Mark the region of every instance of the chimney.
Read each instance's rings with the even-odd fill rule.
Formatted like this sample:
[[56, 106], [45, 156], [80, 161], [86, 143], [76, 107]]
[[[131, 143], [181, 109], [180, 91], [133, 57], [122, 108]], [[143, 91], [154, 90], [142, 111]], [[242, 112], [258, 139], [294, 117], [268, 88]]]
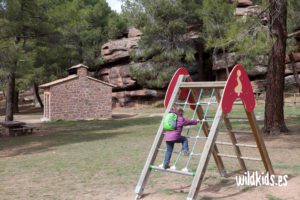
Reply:
[[78, 64], [78, 65], [73, 66], [68, 69], [69, 75], [77, 74], [80, 78], [81, 77], [87, 76], [88, 71], [88, 67], [82, 64]]

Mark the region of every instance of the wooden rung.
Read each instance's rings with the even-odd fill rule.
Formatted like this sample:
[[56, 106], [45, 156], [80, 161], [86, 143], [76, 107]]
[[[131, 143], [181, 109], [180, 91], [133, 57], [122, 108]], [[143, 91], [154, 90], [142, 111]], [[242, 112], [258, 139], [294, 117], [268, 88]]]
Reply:
[[247, 157], [241, 156], [240, 158], [244, 160], [249, 160], [258, 161], [262, 161], [262, 159], [260, 158]]
[[[240, 159], [246, 160], [261, 161], [261, 159], [259, 158], [255, 158], [242, 156], [241, 155]], [[218, 156], [232, 158], [237, 158], [237, 156], [235, 155], [231, 155], [218, 153]]]
[[[249, 144], [242, 144], [238, 143], [234, 145], [237, 146], [242, 147], [257, 148], [257, 145]], [[233, 146], [233, 144], [229, 142], [216, 141], [215, 143], [220, 145], [224, 145]]]
[[220, 145], [224, 145], [233, 146], [233, 144], [228, 142], [226, 142], [216, 141], [215, 143]]
[[243, 147], [256, 148], [257, 148], [257, 145], [253, 144], [243, 144], [237, 143], [236, 146]]
[[[232, 117], [228, 116], [230, 117], [225, 117], [226, 119], [230, 119], [234, 120], [237, 119], [246, 120], [249, 118], [243, 117]], [[214, 116], [206, 116], [206, 118], [210, 118], [211, 120], [211, 118], [214, 119]]]
[[205, 139], [206, 141], [207, 137], [201, 136], [186, 136], [187, 138], [196, 139]]
[[160, 171], [167, 172], [175, 173], [185, 175], [193, 176], [196, 174], [193, 172], [188, 172], [180, 170], [170, 169], [171, 168], [165, 169], [157, 166], [151, 165], [150, 164], [150, 168], [156, 170]]
[[[240, 130], [231, 130], [232, 133], [248, 133], [252, 134], [252, 131]], [[219, 132], [228, 132], [228, 130], [224, 129], [220, 129]]]
[[212, 102], [204, 102], [192, 103], [178, 102], [173, 103], [176, 105], [195, 105], [193, 106], [200, 105], [205, 105], [214, 104], [218, 104], [218, 102], [214, 102], [216, 101]]
[[215, 82], [183, 82], [180, 84], [180, 88], [217, 88], [221, 89], [225, 87], [226, 81], [219, 81]]

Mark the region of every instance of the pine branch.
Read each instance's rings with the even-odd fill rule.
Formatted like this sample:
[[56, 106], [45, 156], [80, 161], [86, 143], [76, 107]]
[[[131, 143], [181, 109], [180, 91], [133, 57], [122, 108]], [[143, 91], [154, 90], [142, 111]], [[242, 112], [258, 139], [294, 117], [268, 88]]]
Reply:
[[300, 37], [300, 30], [296, 31], [292, 33], [289, 33], [287, 37], [290, 38], [296, 36], [298, 36], [299, 35]]

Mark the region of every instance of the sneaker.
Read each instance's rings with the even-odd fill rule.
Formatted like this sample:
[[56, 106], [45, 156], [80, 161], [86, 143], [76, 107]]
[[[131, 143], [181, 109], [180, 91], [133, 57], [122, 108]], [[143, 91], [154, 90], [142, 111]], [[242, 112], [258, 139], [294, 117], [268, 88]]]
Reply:
[[163, 165], [163, 168], [166, 169], [170, 168], [170, 166], [168, 165]]
[[182, 151], [183, 155], [185, 156], [189, 156], [190, 154], [190, 152], [188, 151]]

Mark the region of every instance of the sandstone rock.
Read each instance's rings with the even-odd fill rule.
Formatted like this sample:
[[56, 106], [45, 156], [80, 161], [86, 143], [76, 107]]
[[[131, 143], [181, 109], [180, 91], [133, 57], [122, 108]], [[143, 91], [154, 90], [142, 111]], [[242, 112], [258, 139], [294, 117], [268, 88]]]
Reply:
[[128, 38], [136, 37], [140, 37], [142, 34], [142, 32], [138, 29], [134, 27], [130, 27], [128, 30]]
[[232, 4], [234, 2], [236, 2], [238, 7], [242, 7], [251, 6], [253, 5], [253, 2], [250, 0], [231, 0]]
[[100, 71], [98, 74], [98, 78], [101, 80], [105, 81], [114, 85], [116, 85], [116, 88], [114, 89], [124, 89], [137, 85], [136, 81], [132, 80], [130, 76], [130, 66], [132, 65], [120, 65], [115, 67], [109, 68], [105, 68], [101, 70]]
[[260, 6], [255, 5], [255, 6], [242, 7], [238, 7], [235, 9], [235, 13], [233, 13], [237, 16], [257, 16], [261, 11], [261, 10]]
[[[256, 81], [251, 81], [251, 84], [254, 92], [265, 92], [265, 88], [266, 80], [254, 80]], [[288, 90], [292, 88], [297, 87], [295, 80], [293, 75], [290, 75], [285, 77], [285, 90]], [[300, 79], [300, 74], [298, 75], [299, 77]]]
[[[296, 62], [300, 62], [300, 52], [297, 52], [293, 53], [293, 54], [295, 61]], [[286, 63], [290, 63], [291, 61], [288, 55], [286, 55], [285, 61]]]
[[257, 76], [264, 75], [267, 73], [267, 68], [268, 70], [267, 66], [262, 65], [258, 65], [256, 66], [255, 66], [249, 70], [246, 70], [249, 76], [253, 77]]
[[[292, 65], [291, 63], [287, 64], [285, 66], [285, 74], [293, 74], [293, 70]], [[300, 62], [296, 62], [295, 64], [296, 66], [296, 70], [299, 74], [300, 70]]]
[[[216, 56], [216, 57], [213, 61], [213, 66], [212, 70], [215, 70], [226, 69], [226, 67], [233, 67], [236, 63], [237, 65], [238, 55], [237, 57], [236, 53], [224, 53], [226, 54], [221, 54]], [[227, 59], [227, 63], [226, 61]]]
[[134, 37], [130, 38], [125, 38], [113, 41], [111, 41], [105, 44], [101, 47], [101, 55], [105, 63], [111, 63], [125, 58], [129, 58], [129, 54], [131, 50], [136, 49], [138, 46], [138, 42], [140, 38], [141, 37]]
[[[295, 80], [294, 75], [288, 75], [290, 76], [286, 76], [285, 79], [285, 89], [287, 90], [292, 89], [296, 87], [297, 87], [296, 81]], [[299, 80], [300, 78], [300, 73], [298, 76]]]

